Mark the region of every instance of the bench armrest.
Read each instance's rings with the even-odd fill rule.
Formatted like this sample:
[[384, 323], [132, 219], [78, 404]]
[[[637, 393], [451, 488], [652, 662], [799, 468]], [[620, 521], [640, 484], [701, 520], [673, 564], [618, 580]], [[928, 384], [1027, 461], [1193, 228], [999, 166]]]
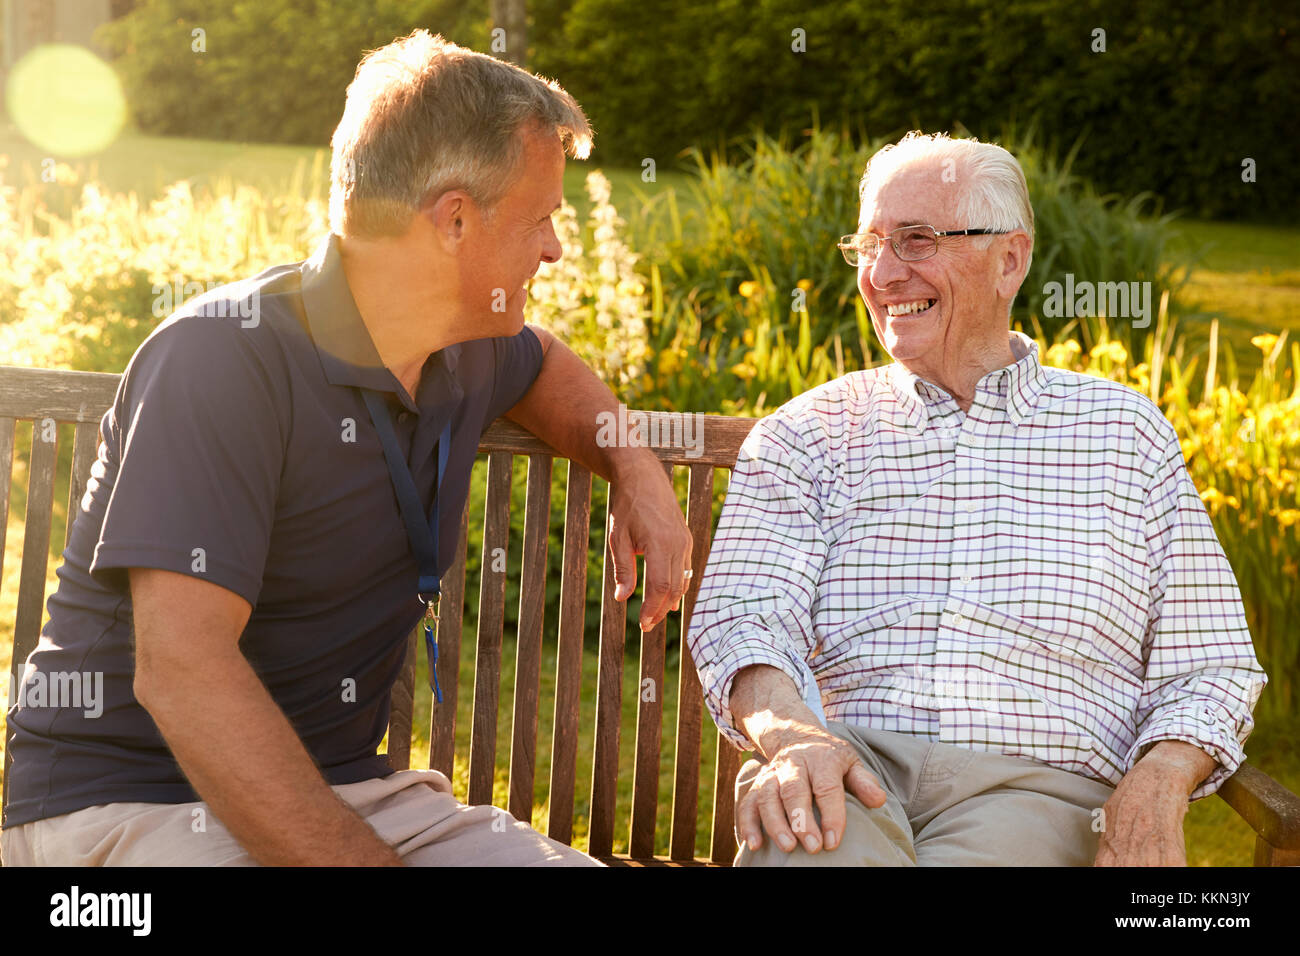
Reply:
[[1283, 850], [1300, 851], [1300, 798], [1263, 772], [1244, 761], [1235, 774], [1223, 783], [1217, 792], [1251, 827], [1258, 836], [1272, 846]]

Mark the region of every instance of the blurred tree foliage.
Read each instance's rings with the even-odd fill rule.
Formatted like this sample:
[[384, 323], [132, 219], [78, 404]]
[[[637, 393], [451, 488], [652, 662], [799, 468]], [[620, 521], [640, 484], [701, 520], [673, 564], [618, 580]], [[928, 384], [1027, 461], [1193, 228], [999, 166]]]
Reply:
[[[1027, 0], [1011, 5], [991, 0], [719, 0], [706, 4], [675, 0], [529, 0], [530, 68], [558, 79], [584, 104], [598, 132], [599, 161], [639, 166], [646, 156], [668, 164], [686, 147], [729, 146], [759, 127], [771, 133], [808, 126], [810, 116], [859, 131], [860, 139], [897, 136], [907, 129], [964, 129], [990, 139], [1009, 122], [1035, 126], [1042, 143], [1062, 154], [1083, 135], [1074, 170], [1108, 193], [1155, 192], [1171, 207], [1220, 218], [1274, 218], [1300, 207], [1300, 179], [1291, 175], [1300, 95], [1300, 5], [1251, 0], [1205, 0], [1185, 9], [1159, 0]], [[422, 26], [476, 49], [489, 50], [488, 0], [377, 0], [363, 5], [322, 0], [263, 0], [214, 5], [207, 0], [147, 0], [104, 30], [104, 41], [115, 53], [139, 127], [147, 132], [226, 139], [323, 144], [341, 115], [344, 91], [362, 52]], [[1255, 160], [1257, 183], [1242, 182], [1243, 159]], [[193, 52], [194, 29], [203, 29], [206, 53]]]
[[144, 0], [127, 15], [104, 26], [97, 36], [112, 53], [125, 86], [135, 123], [143, 132], [226, 140], [326, 145], [342, 115], [346, 89], [363, 54], [422, 27], [467, 46], [487, 50], [489, 39], [487, 0], [371, 0], [364, 4], [329, 0], [269, 0], [215, 4], [207, 0]]
[[[758, 125], [770, 132], [805, 126], [815, 112], [824, 124], [846, 123], [867, 135], [895, 137], [909, 128], [948, 129], [960, 126], [990, 138], [1009, 122], [1034, 123], [1042, 139], [1062, 153], [1083, 134], [1074, 170], [1108, 193], [1156, 192], [1172, 205], [1215, 217], [1272, 217], [1300, 206], [1300, 180], [1289, 174], [1298, 136], [1293, 117], [1300, 103], [1300, 6], [1252, 0], [1206, 0], [1187, 9], [1154, 0], [1032, 0], [1009, 5], [995, 0], [883, 0], [809, 3], [805, 0], [719, 0], [706, 6], [683, 0], [576, 0], [566, 6], [561, 40], [539, 36], [533, 66], [558, 76], [586, 107], [600, 132], [601, 158], [637, 164], [646, 156], [662, 163], [685, 147], [729, 143]], [[1258, 182], [1242, 183], [1242, 161], [1256, 160]]]

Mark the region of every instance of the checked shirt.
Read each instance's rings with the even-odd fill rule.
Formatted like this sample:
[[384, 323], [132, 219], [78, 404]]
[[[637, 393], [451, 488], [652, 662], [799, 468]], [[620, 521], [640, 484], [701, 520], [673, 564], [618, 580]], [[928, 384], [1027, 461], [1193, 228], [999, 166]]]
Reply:
[[1014, 364], [983, 376], [968, 413], [946, 392], [894, 364], [844, 376], [797, 397], [753, 427], [735, 468], [687, 636], [711, 713], [726, 737], [745, 750], [752, 746], [732, 721], [728, 695], [738, 670], [759, 663], [782, 669], [830, 719], [1038, 761], [1114, 785], [1159, 740], [1189, 741], [1220, 763], [1191, 796], [1210, 795], [1240, 764], [1254, 706], [1266, 680], [1255, 656], [1236, 581], [1185, 466], [1175, 431], [1154, 404], [1135, 390], [1103, 379], [1040, 366], [1035, 342], [1013, 331]]

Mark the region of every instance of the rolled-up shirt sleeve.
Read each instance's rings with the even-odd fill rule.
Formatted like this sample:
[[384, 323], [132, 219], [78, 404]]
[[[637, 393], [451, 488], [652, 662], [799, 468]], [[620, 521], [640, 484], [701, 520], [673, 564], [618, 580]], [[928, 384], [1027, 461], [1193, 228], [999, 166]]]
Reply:
[[753, 746], [733, 720], [730, 708], [731, 686], [738, 671], [753, 665], [770, 665], [791, 677], [804, 699], [815, 698], [815, 682], [806, 662], [815, 645], [812, 622], [818, 584], [828, 548], [822, 528], [818, 472], [810, 463], [817, 460], [813, 446], [821, 445], [810, 420], [797, 424], [779, 412], [757, 423], [743, 444], [731, 480], [686, 639], [701, 679], [706, 705], [724, 736], [742, 750]]
[[284, 455], [286, 429], [281, 412], [288, 399], [278, 396], [277, 376], [269, 369], [246, 331], [213, 318], [191, 317], [157, 330], [134, 356], [123, 378], [106, 428], [108, 468], [97, 465], [91, 477], [113, 482], [90, 570], [95, 577], [124, 587], [126, 568], [137, 567], [163, 569], [208, 580], [256, 604], [269, 549]]
[[1146, 665], [1143, 687], [1135, 715], [1137, 736], [1126, 757], [1128, 769], [1160, 740], [1178, 740], [1196, 745], [1218, 761], [1218, 767], [1190, 794], [1193, 800], [1210, 795], [1236, 770], [1244, 758], [1243, 745], [1253, 727], [1252, 711], [1267, 680], [1255, 654], [1235, 576], [1214, 531], [1211, 521], [1188, 473], [1175, 435], [1170, 427], [1164, 457], [1159, 464], [1145, 510], [1151, 577], [1152, 609], [1145, 647]]

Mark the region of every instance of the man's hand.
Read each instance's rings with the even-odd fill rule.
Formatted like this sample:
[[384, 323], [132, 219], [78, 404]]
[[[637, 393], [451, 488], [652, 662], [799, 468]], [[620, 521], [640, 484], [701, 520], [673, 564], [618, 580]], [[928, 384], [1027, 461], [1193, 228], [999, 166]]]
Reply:
[[[742, 840], [754, 851], [762, 845], [762, 831], [766, 831], [783, 851], [791, 852], [799, 839], [810, 854], [837, 847], [846, 829], [846, 788], [870, 808], [883, 806], [887, 797], [872, 774], [867, 770], [853, 746], [815, 725], [798, 728], [791, 727], [785, 742], [761, 770], [736, 805], [736, 829]], [[821, 816], [820, 829], [813, 811], [814, 799]]]
[[1182, 823], [1188, 808], [1190, 794], [1214, 769], [1216, 761], [1199, 748], [1181, 741], [1161, 741], [1154, 746], [1124, 777], [1103, 808], [1103, 829], [1095, 866], [1187, 866]]
[[672, 610], [677, 610], [688, 583], [684, 573], [690, 566], [693, 538], [685, 522], [673, 488], [662, 466], [654, 455], [647, 453], [633, 461], [625, 460], [614, 482], [611, 502], [609, 543], [616, 585], [615, 600], [624, 602], [635, 592], [637, 577], [636, 555], [645, 554], [645, 588], [639, 623], [642, 630], [650, 630]]
[[[846, 823], [845, 787], [870, 808], [884, 806], [886, 793], [865, 766], [853, 745], [827, 732], [803, 702], [792, 680], [778, 669], [757, 664], [740, 671], [734, 680], [730, 699], [732, 714], [767, 760], [747, 792], [739, 796], [736, 807], [737, 836], [753, 850], [760, 848], [764, 829], [786, 853], [794, 849], [799, 838], [809, 853], [834, 849], [843, 837]], [[820, 829], [813, 811], [813, 800], [822, 817]]]
[[543, 328], [530, 325], [543, 350], [543, 365], [531, 388], [505, 415], [566, 456], [613, 483], [609, 545], [615, 571], [616, 600], [625, 601], [636, 591], [636, 554], [646, 556], [646, 584], [640, 619], [641, 629], [650, 630], [679, 605], [687, 584], [683, 573], [690, 568], [692, 541], [669, 479], [657, 457], [645, 447], [609, 447], [596, 441], [602, 415], [619, 415], [619, 402], [607, 386], [565, 345]]

